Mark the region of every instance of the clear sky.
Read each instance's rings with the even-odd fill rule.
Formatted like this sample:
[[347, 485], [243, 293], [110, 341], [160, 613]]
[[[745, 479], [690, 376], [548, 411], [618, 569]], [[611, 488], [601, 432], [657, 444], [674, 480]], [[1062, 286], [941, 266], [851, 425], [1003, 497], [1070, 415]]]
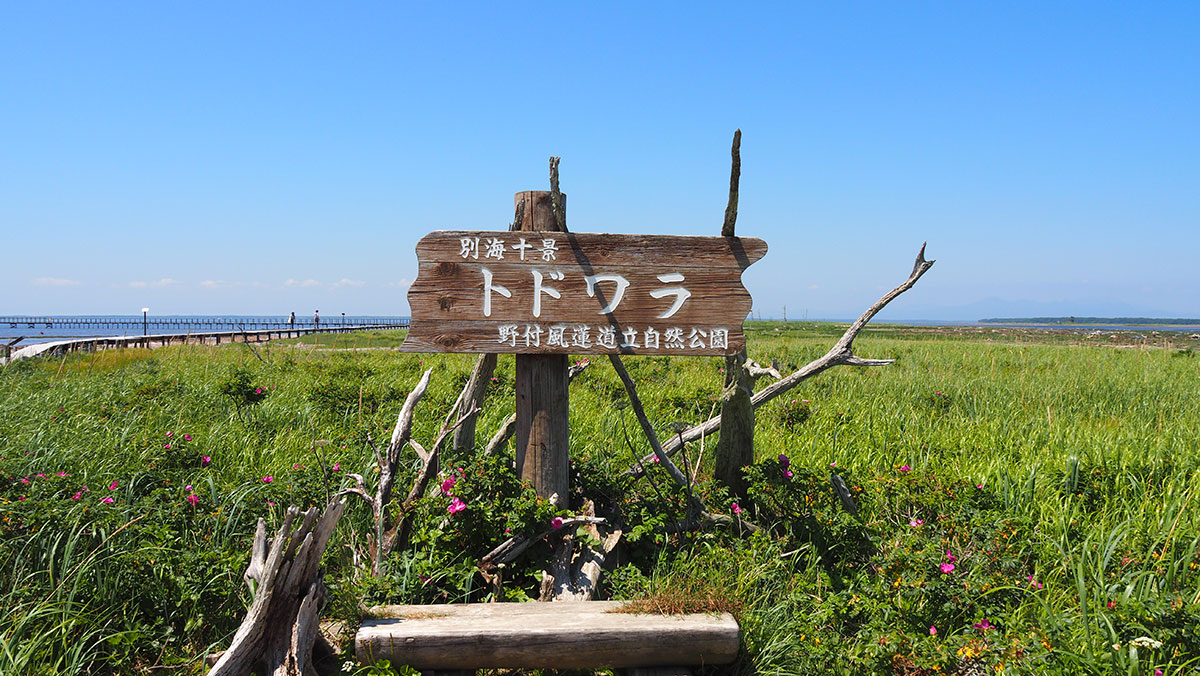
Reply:
[[663, 3], [37, 3], [0, 0], [0, 314], [192, 313], [405, 314], [417, 239], [433, 229], [502, 229], [512, 218], [512, 192], [548, 188], [547, 157], [559, 154], [570, 227], [577, 231], [717, 235], [724, 215], [732, 131], [744, 130], [739, 235], [765, 238], [771, 251], [744, 276], [763, 316], [850, 317], [906, 276], [922, 240], [938, 265], [883, 317], [964, 319], [1039, 314], [1200, 316], [1200, 3]]

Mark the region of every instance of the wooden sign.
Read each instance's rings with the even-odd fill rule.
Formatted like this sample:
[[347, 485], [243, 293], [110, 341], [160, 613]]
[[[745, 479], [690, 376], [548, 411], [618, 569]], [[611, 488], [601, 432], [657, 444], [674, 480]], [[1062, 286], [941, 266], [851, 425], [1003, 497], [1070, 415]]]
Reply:
[[418, 275], [408, 293], [412, 323], [402, 350], [420, 352], [724, 355], [735, 354], [745, 343], [742, 325], [753, 301], [741, 281], [741, 273], [766, 253], [766, 243], [757, 238], [665, 236], [513, 231], [437, 231], [423, 237], [417, 245]]

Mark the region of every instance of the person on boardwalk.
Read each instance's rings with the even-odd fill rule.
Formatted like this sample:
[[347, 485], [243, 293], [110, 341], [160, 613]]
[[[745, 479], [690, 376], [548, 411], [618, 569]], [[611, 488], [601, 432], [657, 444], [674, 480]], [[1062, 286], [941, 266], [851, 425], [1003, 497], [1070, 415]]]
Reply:
[[292, 311], [289, 316], [288, 321], [289, 328], [294, 327], [295, 323], [295, 313], [296, 312]]
[[314, 328], [319, 328], [319, 320], [320, 322], [319, 314], [319, 310], [314, 310], [313, 323], [314, 321]]

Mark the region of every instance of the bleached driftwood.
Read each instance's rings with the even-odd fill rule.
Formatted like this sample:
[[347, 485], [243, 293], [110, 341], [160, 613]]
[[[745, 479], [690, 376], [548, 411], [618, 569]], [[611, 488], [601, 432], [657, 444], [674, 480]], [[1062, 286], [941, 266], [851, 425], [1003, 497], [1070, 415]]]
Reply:
[[300, 512], [296, 507], [289, 507], [280, 528], [268, 542], [265, 521], [259, 519], [251, 553], [251, 560], [244, 577], [254, 590], [254, 599], [231, 644], [209, 672], [209, 676], [244, 676], [252, 672], [274, 676], [315, 676], [317, 672], [313, 662], [313, 649], [319, 638], [319, 612], [326, 594], [318, 564], [344, 510], [345, 500], [339, 499], [330, 502], [322, 512], [314, 507], [304, 512], [301, 522], [293, 529]]
[[[575, 532], [567, 532], [563, 537], [563, 545], [556, 550], [554, 562], [550, 571], [544, 571], [540, 597], [540, 601], [590, 601], [595, 595], [599, 578], [607, 558], [620, 540], [623, 531], [619, 530], [604, 534], [600, 532], [597, 521], [587, 520], [582, 525], [590, 539], [600, 542], [598, 549], [586, 542], [576, 542]], [[583, 511], [588, 518], [594, 516], [594, 504], [590, 500]]]
[[[906, 280], [883, 296], [865, 311], [845, 332], [830, 350], [823, 356], [810, 362], [794, 372], [751, 395], [751, 405], [755, 409], [790, 390], [809, 378], [836, 366], [883, 366], [893, 363], [894, 359], [864, 359], [853, 354], [853, 342], [867, 323], [894, 299], [909, 289], [936, 263], [924, 257], [926, 246], [923, 242], [916, 258], [912, 271]], [[663, 445], [663, 452], [669, 456], [678, 451], [683, 443], [696, 440], [720, 430], [722, 425], [722, 415], [717, 415], [702, 423], [689, 428]], [[645, 471], [640, 463], [626, 470], [626, 475], [639, 476]], [[642, 463], [652, 461], [656, 454], [644, 456]]]

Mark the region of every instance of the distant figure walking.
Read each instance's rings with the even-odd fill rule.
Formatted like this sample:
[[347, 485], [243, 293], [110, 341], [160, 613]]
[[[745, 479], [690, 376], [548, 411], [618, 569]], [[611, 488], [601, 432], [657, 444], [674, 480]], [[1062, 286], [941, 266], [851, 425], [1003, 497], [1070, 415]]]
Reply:
[[289, 328], [294, 327], [295, 323], [295, 313], [296, 312], [292, 311], [289, 316], [288, 320]]
[[320, 319], [319, 314], [319, 310], [314, 310], [313, 323], [314, 321], [314, 328], [319, 328], [319, 323]]

